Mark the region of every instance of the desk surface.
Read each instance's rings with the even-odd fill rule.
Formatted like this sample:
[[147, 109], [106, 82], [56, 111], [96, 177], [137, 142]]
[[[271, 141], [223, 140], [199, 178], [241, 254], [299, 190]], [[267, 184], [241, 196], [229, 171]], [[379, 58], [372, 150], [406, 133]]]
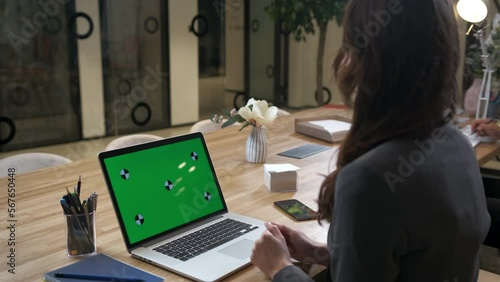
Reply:
[[[58, 201], [65, 192], [65, 187], [73, 187], [81, 173], [82, 179], [82, 195], [86, 196], [95, 191], [100, 195], [97, 211], [97, 251], [161, 276], [165, 277], [166, 281], [188, 281], [182, 277], [133, 258], [127, 253], [98, 162], [97, 158], [72, 163], [64, 166], [50, 168], [17, 176], [14, 181], [16, 192], [14, 199], [15, 213], [13, 218], [8, 218], [7, 207], [7, 190], [9, 182], [6, 178], [0, 178], [0, 206], [2, 210], [0, 214], [0, 222], [4, 225], [0, 230], [1, 258], [0, 277], [10, 277], [9, 281], [40, 281], [43, 273], [77, 261], [65, 256], [65, 232], [63, 214]], [[272, 206], [274, 201], [295, 198], [316, 209], [316, 199], [320, 184], [323, 178], [320, 174], [327, 174], [333, 166], [332, 156], [335, 148], [304, 159], [299, 160], [278, 156], [277, 153], [301, 145], [312, 142], [325, 145], [331, 144], [293, 132], [293, 117], [318, 117], [334, 113], [349, 116], [347, 112], [335, 112], [331, 109], [315, 109], [298, 113], [292, 116], [280, 117], [269, 127], [269, 149], [267, 163], [292, 163], [300, 168], [297, 192], [281, 193], [270, 193], [263, 183], [263, 165], [247, 163], [245, 159], [245, 142], [249, 133], [248, 129], [238, 133], [237, 128], [228, 128], [206, 135], [207, 143], [229, 210], [266, 221], [274, 221], [290, 225], [300, 229], [318, 240], [326, 241], [327, 227], [319, 227], [316, 221], [296, 223]], [[228, 281], [267, 281], [266, 277], [256, 267], [250, 266], [225, 279]], [[500, 153], [500, 149], [494, 144], [481, 144], [475, 150], [481, 164]], [[4, 250], [15, 248], [15, 275], [7, 273], [9, 267], [5, 262], [8, 255]], [[5, 227], [15, 223], [13, 233]], [[8, 238], [13, 238], [14, 246], [8, 246]], [[7, 222], [12, 219], [16, 222]]]

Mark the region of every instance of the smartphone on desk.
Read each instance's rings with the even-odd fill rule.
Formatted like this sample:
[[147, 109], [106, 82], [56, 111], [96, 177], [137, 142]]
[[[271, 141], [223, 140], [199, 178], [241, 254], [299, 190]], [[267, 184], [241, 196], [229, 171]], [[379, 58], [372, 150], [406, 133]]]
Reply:
[[316, 212], [301, 202], [295, 199], [286, 200], [278, 201], [274, 202], [274, 204], [287, 214], [297, 221], [301, 221], [315, 219], [318, 217], [317, 212]]

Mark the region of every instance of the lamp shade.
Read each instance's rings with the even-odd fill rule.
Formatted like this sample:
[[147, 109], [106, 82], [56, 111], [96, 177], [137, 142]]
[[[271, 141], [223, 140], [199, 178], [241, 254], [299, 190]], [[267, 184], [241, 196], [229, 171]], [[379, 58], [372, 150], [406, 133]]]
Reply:
[[457, 5], [457, 9], [459, 16], [468, 22], [477, 23], [483, 21], [486, 17], [488, 12], [487, 7], [483, 1], [479, 0], [460, 0]]

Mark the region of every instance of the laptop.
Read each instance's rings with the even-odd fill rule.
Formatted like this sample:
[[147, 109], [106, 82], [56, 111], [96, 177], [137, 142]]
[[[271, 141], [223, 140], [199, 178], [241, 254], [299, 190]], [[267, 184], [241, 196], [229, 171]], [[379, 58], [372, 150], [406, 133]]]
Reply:
[[106, 182], [127, 250], [134, 257], [169, 270], [197, 281], [217, 281], [250, 264], [250, 257], [254, 243], [265, 229], [264, 222], [256, 219], [229, 212], [202, 134], [198, 132], [185, 135], [99, 153], [99, 160]]

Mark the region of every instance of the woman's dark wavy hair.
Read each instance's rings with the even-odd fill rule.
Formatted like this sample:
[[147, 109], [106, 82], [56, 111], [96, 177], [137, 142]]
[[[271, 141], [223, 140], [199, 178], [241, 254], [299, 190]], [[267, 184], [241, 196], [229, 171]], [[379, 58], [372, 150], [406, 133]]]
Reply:
[[351, 129], [340, 147], [335, 171], [326, 177], [321, 186], [318, 202], [320, 215], [318, 221], [331, 221], [333, 210], [336, 179], [343, 167], [383, 142], [396, 138], [424, 138], [430, 135], [431, 131], [447, 122], [453, 115], [458, 93], [456, 75], [459, 59], [459, 41], [455, 14], [450, 0], [351, 0], [346, 9], [343, 25], [344, 29], [343, 44], [334, 61], [333, 68], [345, 103], [353, 108], [353, 116]]

